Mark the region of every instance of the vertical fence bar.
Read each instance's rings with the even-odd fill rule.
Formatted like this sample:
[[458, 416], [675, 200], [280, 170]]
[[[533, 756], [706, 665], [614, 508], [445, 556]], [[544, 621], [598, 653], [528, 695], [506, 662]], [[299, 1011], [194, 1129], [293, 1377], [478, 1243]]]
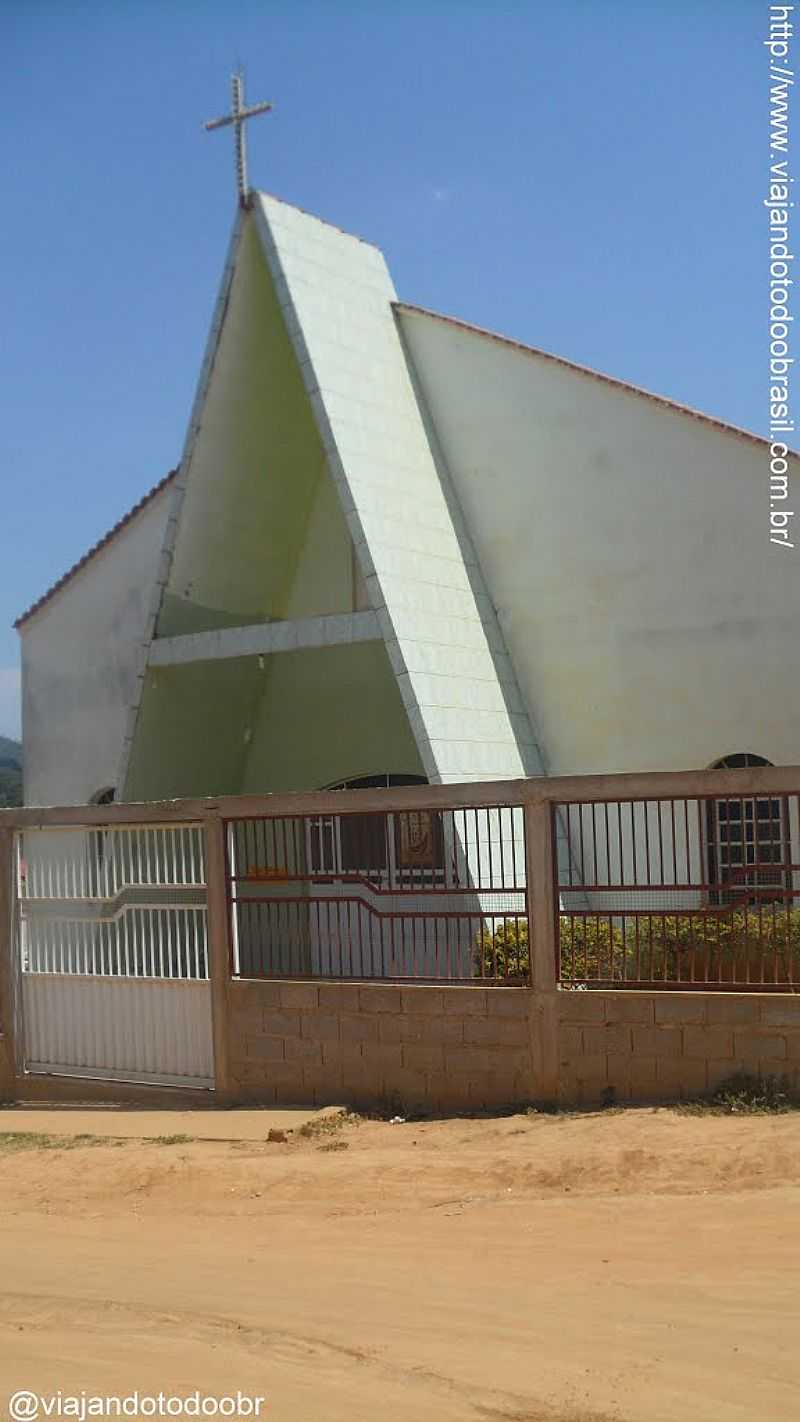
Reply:
[[17, 1056], [16, 1013], [17, 945], [15, 927], [14, 871], [16, 846], [13, 830], [0, 827], [0, 1100], [14, 1100]]
[[227, 863], [224, 820], [216, 816], [205, 818], [203, 822], [206, 872], [208, 969], [211, 993], [215, 1091], [221, 1100], [235, 1091], [230, 1060], [230, 981], [231, 947], [228, 906]]

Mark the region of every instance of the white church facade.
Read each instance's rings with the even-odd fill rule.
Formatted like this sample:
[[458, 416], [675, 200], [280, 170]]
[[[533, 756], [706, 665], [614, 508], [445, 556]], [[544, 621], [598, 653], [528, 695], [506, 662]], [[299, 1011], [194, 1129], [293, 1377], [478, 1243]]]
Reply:
[[443, 783], [557, 774], [700, 768], [742, 755], [777, 764], [800, 763], [799, 672], [793, 640], [800, 604], [795, 552], [768, 542], [768, 444], [759, 438], [553, 356], [398, 301], [381, 252], [374, 247], [274, 198], [255, 193], [237, 218], [180, 466], [21, 619], [25, 800], [30, 805], [311, 789], [397, 777]]

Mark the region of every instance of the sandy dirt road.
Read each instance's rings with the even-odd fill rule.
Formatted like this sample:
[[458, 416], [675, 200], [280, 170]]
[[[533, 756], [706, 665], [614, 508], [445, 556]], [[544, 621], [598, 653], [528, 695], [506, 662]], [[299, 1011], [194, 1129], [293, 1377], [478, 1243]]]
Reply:
[[35, 1391], [252, 1393], [265, 1396], [268, 1422], [398, 1422], [402, 1419], [504, 1419], [508, 1422], [794, 1422], [800, 1415], [800, 1188], [800, 1115], [740, 1118], [694, 1117], [661, 1110], [402, 1124], [352, 1123], [282, 1142], [60, 1140], [43, 1149], [32, 1138], [0, 1136], [0, 1405], [15, 1388]]

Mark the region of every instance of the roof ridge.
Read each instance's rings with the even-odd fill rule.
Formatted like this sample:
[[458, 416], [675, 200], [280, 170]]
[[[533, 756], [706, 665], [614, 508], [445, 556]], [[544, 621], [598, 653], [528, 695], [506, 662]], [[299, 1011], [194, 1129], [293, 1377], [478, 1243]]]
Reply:
[[[665, 408], [690, 417], [762, 446], [769, 447], [770, 443], [768, 439], [729, 422], [695, 409], [669, 397], [658, 394], [580, 363], [527, 344], [462, 319], [407, 302], [397, 301], [392, 303], [394, 310], [427, 316], [453, 326], [514, 348], [526, 354], [535, 356], [644, 398]], [[797, 458], [797, 451], [789, 450], [790, 454]]]
[[170, 471], [158, 482], [102, 537], [25, 611], [16, 619], [13, 625], [17, 630], [48, 602], [98, 553], [112, 541], [176, 476], [178, 472], [177, 467]]
[[337, 224], [314, 213], [296, 203], [291, 202], [276, 194], [264, 189], [257, 188], [253, 190], [257, 196], [266, 198], [299, 213], [308, 218], [362, 244], [368, 246], [377, 251], [383, 256], [382, 248], [376, 242], [341, 227]]

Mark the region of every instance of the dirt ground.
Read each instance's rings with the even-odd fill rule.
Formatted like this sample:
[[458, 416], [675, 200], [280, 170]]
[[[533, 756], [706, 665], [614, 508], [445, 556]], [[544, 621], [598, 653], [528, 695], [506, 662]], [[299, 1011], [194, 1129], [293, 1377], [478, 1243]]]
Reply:
[[800, 1227], [800, 1113], [759, 1117], [690, 1116], [664, 1109], [416, 1123], [322, 1121], [279, 1141], [194, 1140], [165, 1128], [162, 1139], [5, 1134], [13, 1112], [0, 1113], [0, 1406], [15, 1388], [41, 1392], [248, 1392], [266, 1397], [268, 1422], [453, 1422], [458, 1419], [516, 1422], [794, 1422], [800, 1415]]

